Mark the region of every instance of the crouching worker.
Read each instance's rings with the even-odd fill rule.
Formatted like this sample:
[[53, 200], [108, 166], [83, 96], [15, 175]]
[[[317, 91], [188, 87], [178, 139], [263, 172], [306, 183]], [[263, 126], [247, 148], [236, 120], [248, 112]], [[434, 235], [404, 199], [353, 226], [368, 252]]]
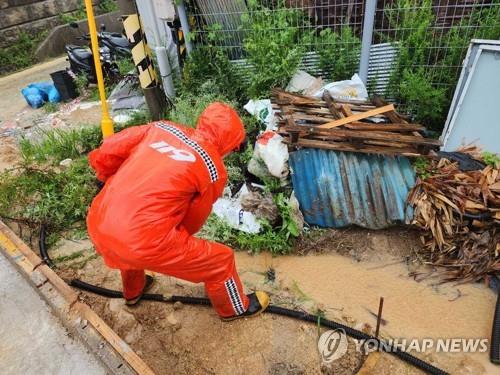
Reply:
[[227, 179], [223, 158], [232, 152], [239, 151], [245, 140], [244, 127], [237, 113], [227, 105], [213, 102], [200, 116], [195, 130], [166, 121], [130, 128], [105, 139], [101, 147], [89, 153], [89, 161], [99, 180], [105, 182], [104, 187], [93, 201], [88, 214], [87, 223], [90, 238], [108, 266], [120, 270], [123, 284], [123, 293], [127, 304], [136, 304], [153, 281], [151, 276], [145, 276], [145, 269], [197, 283], [202, 282], [214, 308], [222, 319], [226, 320], [257, 315], [269, 305], [268, 294], [259, 291], [245, 296], [236, 268], [233, 251], [227, 246], [194, 237], [205, 222], [211, 211], [213, 203], [221, 196]]

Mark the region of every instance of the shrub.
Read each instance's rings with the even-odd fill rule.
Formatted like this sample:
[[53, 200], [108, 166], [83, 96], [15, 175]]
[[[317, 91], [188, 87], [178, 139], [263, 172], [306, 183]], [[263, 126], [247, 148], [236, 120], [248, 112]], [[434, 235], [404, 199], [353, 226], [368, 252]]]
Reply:
[[249, 11], [242, 16], [243, 26], [246, 32], [243, 45], [249, 62], [255, 70], [251, 75], [247, 93], [248, 97], [253, 98], [267, 97], [272, 87], [285, 87], [300, 65], [308, 43], [310, 43], [312, 34], [300, 29], [298, 25], [306, 23], [305, 14], [296, 9], [285, 8], [284, 1], [279, 1], [275, 9], [271, 9], [260, 5], [254, 0], [250, 0], [249, 5]]
[[327, 78], [334, 81], [349, 79], [357, 70], [359, 62], [361, 43], [360, 39], [354, 34], [350, 26], [345, 25], [340, 29], [340, 34], [335, 32], [330, 29], [325, 29], [320, 32], [319, 37], [316, 42], [316, 50], [319, 55], [319, 67], [322, 71], [327, 73]]

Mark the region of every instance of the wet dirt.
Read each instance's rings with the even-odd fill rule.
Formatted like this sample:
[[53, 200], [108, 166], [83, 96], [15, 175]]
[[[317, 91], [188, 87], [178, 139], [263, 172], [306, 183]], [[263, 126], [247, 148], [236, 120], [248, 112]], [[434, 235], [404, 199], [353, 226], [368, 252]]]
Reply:
[[[325, 242], [319, 254], [311, 250], [307, 255], [273, 257], [267, 253], [254, 256], [243, 252], [236, 252], [238, 270], [247, 290], [264, 289], [271, 295], [272, 303], [309, 312], [323, 311], [326, 317], [373, 334], [380, 295], [385, 298], [383, 317], [387, 323], [381, 327], [381, 336], [385, 338], [489, 338], [495, 299], [494, 294], [481, 284], [453, 285], [435, 285], [438, 280], [430, 278], [419, 282], [407, 275], [418, 267], [409, 260], [410, 246], [418, 246], [418, 233], [399, 228], [374, 232], [360, 229], [339, 233], [350, 237], [341, 241], [356, 252], [358, 260], [352, 257], [351, 250], [345, 255], [339, 254], [335, 246], [329, 251]], [[316, 325], [265, 314], [258, 318], [228, 323], [221, 322], [212, 310], [206, 307], [187, 306], [177, 309], [168, 304], [145, 302], [136, 307], [126, 307], [119, 300], [113, 301], [94, 295], [83, 293], [84, 298], [146, 361], [157, 373], [168, 373], [174, 369], [179, 374], [241, 374], [249, 372], [275, 374], [355, 374], [366, 357], [356, 351], [352, 341], [348, 353], [329, 367], [322, 366], [317, 346], [318, 332]], [[487, 353], [471, 354], [458, 353], [448, 354], [428, 352], [414, 354], [454, 374], [491, 374], [496, 370], [488, 361]], [[81, 268], [59, 271], [66, 279], [77, 277], [89, 282], [115, 289], [121, 288], [118, 272], [106, 268], [99, 257], [86, 262]], [[153, 293], [204, 296], [203, 287], [162, 275], [157, 275]], [[384, 374], [420, 374], [421, 372], [388, 354], [383, 354], [371, 373]], [[269, 268], [274, 269], [275, 281], [269, 281]], [[71, 244], [66, 243], [64, 253], [67, 254]], [[85, 248], [88, 244], [80, 244], [77, 249]], [[339, 244], [336, 237], [332, 244]]]

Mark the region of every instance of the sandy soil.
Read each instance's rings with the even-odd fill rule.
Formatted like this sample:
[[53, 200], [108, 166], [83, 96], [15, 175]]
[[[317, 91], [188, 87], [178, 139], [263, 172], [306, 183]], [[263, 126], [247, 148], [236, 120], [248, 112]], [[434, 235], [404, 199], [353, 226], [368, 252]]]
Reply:
[[[438, 280], [431, 278], [418, 282], [411, 276], [417, 267], [410, 250], [418, 244], [418, 233], [399, 228], [375, 232], [354, 228], [347, 231], [328, 231], [318, 240], [319, 253], [310, 248], [307, 255], [274, 257], [267, 253], [253, 256], [243, 252], [236, 252], [238, 269], [247, 290], [263, 289], [271, 294], [272, 303], [311, 312], [321, 309], [327, 317], [372, 333], [380, 295], [385, 298], [383, 318], [388, 322], [381, 329], [381, 335], [386, 338], [444, 338], [465, 337], [480, 338], [489, 337], [495, 300], [494, 294], [482, 285], [435, 285]], [[315, 325], [266, 314], [258, 318], [230, 323], [222, 323], [211, 309], [204, 307], [183, 306], [178, 309], [168, 304], [145, 302], [134, 308], [125, 307], [121, 300], [110, 301], [98, 296], [82, 294], [84, 299], [159, 373], [165, 373], [174, 368], [178, 374], [241, 374], [249, 372], [275, 374], [314, 374], [318, 373], [355, 374], [366, 358], [355, 351], [352, 341], [349, 354], [334, 363], [335, 369], [322, 368], [317, 349], [318, 330]], [[84, 257], [63, 263], [61, 274], [67, 279], [74, 277], [111, 288], [120, 289], [119, 273], [105, 267], [99, 257], [81, 265], [81, 260], [92, 255], [90, 242], [85, 241], [67, 242], [52, 256], [68, 255], [76, 249], [85, 251]], [[489, 374], [496, 370], [487, 360], [487, 354], [448, 354], [428, 352], [416, 355], [454, 374]], [[153, 292], [168, 294], [204, 296], [203, 287], [158, 274]], [[421, 372], [384, 353], [372, 371], [378, 374], [418, 374]], [[270, 268], [275, 270], [276, 278], [274, 282], [269, 281], [267, 275]], [[78, 262], [79, 266], [72, 270], [69, 266]]]

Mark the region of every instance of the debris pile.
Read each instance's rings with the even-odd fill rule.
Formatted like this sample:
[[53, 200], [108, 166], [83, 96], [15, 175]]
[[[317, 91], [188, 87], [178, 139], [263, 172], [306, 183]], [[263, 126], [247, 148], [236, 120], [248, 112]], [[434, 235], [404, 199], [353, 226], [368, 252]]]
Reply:
[[422, 125], [408, 123], [405, 117], [397, 113], [393, 105], [385, 103], [381, 98], [375, 98], [370, 101], [358, 100], [346, 100], [334, 99], [327, 89], [323, 91], [322, 100], [316, 98], [274, 89], [272, 93], [273, 110], [276, 110], [278, 116], [279, 133], [286, 138], [287, 143], [294, 146], [319, 148], [332, 150], [393, 155], [420, 156], [428, 154], [430, 150], [436, 149], [441, 145], [440, 141], [423, 137], [421, 133], [426, 129]]
[[463, 282], [476, 281], [489, 274], [500, 270], [500, 170], [492, 166], [486, 166], [482, 170], [466, 171], [460, 170], [459, 164], [443, 158], [438, 161], [433, 161], [426, 168], [429, 176], [419, 180], [408, 196], [408, 202], [414, 209], [414, 224], [423, 229], [424, 255], [426, 261], [443, 269], [445, 281], [458, 281]]

